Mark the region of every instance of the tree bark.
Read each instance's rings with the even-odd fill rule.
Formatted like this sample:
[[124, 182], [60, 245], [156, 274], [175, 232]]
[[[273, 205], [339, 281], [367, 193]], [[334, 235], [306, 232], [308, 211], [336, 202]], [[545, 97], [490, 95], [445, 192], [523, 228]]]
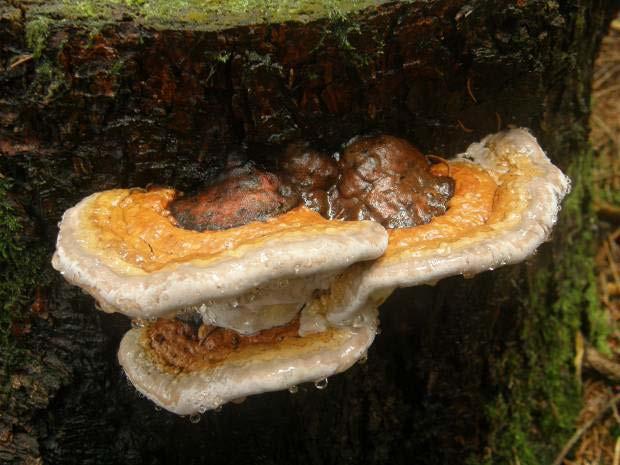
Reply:
[[[574, 333], [580, 328], [593, 338], [599, 337], [590, 252], [592, 236], [587, 179], [589, 164], [587, 129], [592, 61], [614, 5], [612, 1], [482, 0], [432, 0], [424, 2], [395, 2], [303, 22], [264, 23], [220, 29], [187, 23], [161, 24], [127, 13], [105, 20], [67, 18], [36, 1], [0, 4], [0, 190], [7, 248], [0, 297], [4, 298], [3, 394], [0, 400], [0, 463], [410, 463], [549, 463], [570, 433], [579, 397], [572, 367]], [[382, 332], [369, 352], [368, 362], [332, 379], [324, 392], [303, 385], [297, 393], [279, 392], [260, 395], [205, 415], [198, 425], [156, 408], [126, 383], [116, 360], [117, 345], [130, 324], [125, 317], [97, 312], [92, 299], [65, 283], [49, 266], [61, 213], [92, 192], [155, 183], [191, 190], [213, 178], [233, 156], [273, 165], [287, 143], [303, 139], [333, 152], [356, 134], [380, 131], [405, 137], [428, 153], [450, 157], [489, 133], [512, 125], [529, 127], [553, 160], [573, 176], [574, 189], [553, 239], [528, 263], [482, 274], [473, 279], [451, 278], [430, 286], [399, 290], [381, 308]]]

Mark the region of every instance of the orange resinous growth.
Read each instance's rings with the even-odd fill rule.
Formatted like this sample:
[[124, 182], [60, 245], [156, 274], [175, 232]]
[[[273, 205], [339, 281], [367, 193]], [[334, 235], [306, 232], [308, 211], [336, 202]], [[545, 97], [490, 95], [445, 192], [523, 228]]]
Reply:
[[268, 242], [276, 244], [284, 234], [289, 239], [297, 233], [301, 240], [311, 234], [319, 235], [328, 233], [334, 228], [356, 231], [361, 227], [357, 222], [334, 222], [324, 219], [317, 213], [301, 207], [262, 222], [255, 222], [227, 230], [198, 232], [178, 227], [166, 207], [176, 193], [170, 189], [158, 189], [146, 191], [136, 190], [115, 190], [103, 192], [93, 199], [82, 214], [88, 218], [82, 223], [93, 230], [83, 235], [89, 249], [105, 258], [119, 259], [146, 272], [152, 272], [172, 265], [190, 260], [211, 261], [242, 254], [245, 248], [264, 245]]

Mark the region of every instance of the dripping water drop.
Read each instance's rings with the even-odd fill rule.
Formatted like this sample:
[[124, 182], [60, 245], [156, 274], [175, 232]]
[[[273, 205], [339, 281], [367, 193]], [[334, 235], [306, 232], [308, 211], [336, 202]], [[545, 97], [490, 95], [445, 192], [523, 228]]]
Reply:
[[201, 421], [201, 415], [197, 413], [194, 414], [190, 415], [189, 420], [191, 423], [195, 424]]
[[131, 324], [132, 328], [136, 329], [138, 328], [142, 328], [145, 326], [145, 322], [141, 319], [132, 319]]
[[328, 380], [327, 378], [323, 378], [314, 382], [315, 387], [319, 390], [322, 390], [326, 388], [328, 384]]
[[290, 394], [296, 394], [298, 391], [298, 387], [297, 385], [293, 385], [289, 387], [288, 390]]

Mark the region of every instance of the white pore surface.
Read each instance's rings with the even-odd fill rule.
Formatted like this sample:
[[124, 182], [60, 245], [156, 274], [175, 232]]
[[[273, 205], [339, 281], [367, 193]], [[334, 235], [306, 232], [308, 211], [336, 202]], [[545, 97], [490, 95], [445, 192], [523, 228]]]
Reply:
[[254, 334], [262, 330], [287, 324], [298, 315], [305, 303], [311, 300], [314, 291], [328, 289], [333, 278], [332, 274], [317, 274], [308, 277], [292, 279], [285, 278], [272, 281], [253, 289], [238, 297], [206, 301], [200, 305], [186, 309], [190, 313], [197, 312], [201, 317], [204, 324], [231, 329], [241, 334], [247, 335]]
[[71, 283], [80, 287], [93, 296], [105, 311], [122, 313], [133, 318], [154, 318], [175, 313], [189, 306], [199, 306], [209, 300], [233, 298], [271, 281], [286, 278], [299, 278], [341, 270], [356, 262], [376, 258], [383, 253], [387, 245], [387, 233], [380, 224], [369, 221], [359, 222], [359, 227], [353, 231], [340, 229], [336, 226], [320, 234], [291, 235], [239, 253], [233, 250], [227, 259], [204, 265], [198, 262], [189, 262], [176, 267], [138, 275], [125, 273], [108, 262], [100, 259], [85, 247], [85, 242], [80, 235], [83, 229], [81, 212], [99, 194], [93, 194], [65, 212], [62, 220], [52, 264]]
[[460, 274], [468, 276], [509, 264], [519, 263], [531, 255], [539, 245], [548, 239], [559, 212], [561, 201], [570, 189], [570, 181], [547, 157], [533, 136], [526, 129], [513, 129], [485, 137], [480, 143], [473, 143], [465, 153], [458, 155], [453, 163], [477, 164], [486, 170], [502, 188], [506, 188], [521, 207], [509, 212], [503, 220], [489, 224], [489, 229], [458, 240], [444, 243], [432, 250], [411, 251], [398, 260], [388, 261], [380, 260], [353, 265], [335, 285], [337, 292], [332, 292], [333, 302], [313, 302], [308, 311], [308, 315], [327, 312], [327, 320], [332, 323], [347, 321], [355, 315], [358, 308], [364, 306], [372, 294], [381, 294], [397, 287], [408, 287], [435, 282], [446, 277]]
[[141, 343], [142, 329], [131, 329], [122, 339], [118, 354], [119, 361], [132, 384], [143, 394], [158, 405], [172, 412], [182, 415], [204, 412], [236, 399], [264, 392], [280, 390], [302, 383], [320, 380], [346, 370], [365, 355], [375, 336], [377, 328], [377, 312], [374, 307], [361, 310], [355, 325], [340, 327], [334, 330], [338, 335], [327, 342], [318, 339], [307, 343], [301, 348], [288, 349], [286, 345], [276, 346], [272, 350], [235, 362], [227, 361], [214, 368], [187, 373], [175, 374], [162, 371], [153, 361]]

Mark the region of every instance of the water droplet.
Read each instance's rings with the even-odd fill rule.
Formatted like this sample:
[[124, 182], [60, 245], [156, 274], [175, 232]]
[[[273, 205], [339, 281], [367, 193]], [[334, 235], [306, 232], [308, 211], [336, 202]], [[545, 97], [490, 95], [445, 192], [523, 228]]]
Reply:
[[299, 389], [297, 385], [293, 385], [289, 387], [288, 390], [290, 394], [295, 394], [297, 393]]
[[362, 315], [358, 315], [353, 319], [352, 323], [352, 327], [355, 328], [360, 328], [364, 326], [365, 320], [364, 322], [364, 318]]
[[133, 319], [132, 318], [131, 323], [132, 328], [136, 329], [138, 328], [142, 328], [146, 325], [145, 324], [144, 320], [140, 319]]
[[297, 274], [300, 272], [301, 266], [299, 265], [295, 265], [294, 268], [294, 273]]
[[[223, 405], [218, 405], [220, 406], [217, 406], [214, 410], [215, 413], [219, 413], [222, 412], [223, 408]], [[206, 408], [205, 409], [206, 411]]]
[[248, 397], [242, 397], [234, 399], [230, 402], [237, 404], [240, 404], [244, 402], [247, 398]]
[[232, 307], [234, 308], [238, 308], [239, 306], [239, 302], [237, 300], [233, 300], [231, 303]]
[[194, 414], [190, 415], [189, 420], [191, 423], [195, 424], [201, 421], [201, 415], [197, 413]]
[[319, 390], [322, 390], [326, 388], [328, 384], [328, 380], [327, 378], [323, 378], [314, 382], [315, 387]]
[[156, 411], [160, 411], [162, 410], [161, 407], [160, 407], [157, 405], [156, 404], [154, 408]]
[[367, 353], [364, 353], [360, 358], [358, 361], [359, 364], [362, 365], [366, 363], [368, 358], [368, 357]]
[[374, 334], [379, 335], [382, 333], [382, 329], [379, 327], [377, 327], [376, 332], [376, 333]]

